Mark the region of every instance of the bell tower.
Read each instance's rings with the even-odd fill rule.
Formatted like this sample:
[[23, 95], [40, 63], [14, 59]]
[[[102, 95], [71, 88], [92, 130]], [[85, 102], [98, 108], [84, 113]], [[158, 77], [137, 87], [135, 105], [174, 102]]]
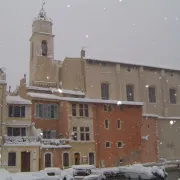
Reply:
[[54, 60], [54, 36], [52, 32], [53, 23], [51, 19], [47, 17], [44, 7], [45, 3], [43, 3], [40, 11], [37, 16], [34, 20], [32, 24], [32, 35], [30, 39], [30, 64], [29, 81], [29, 85], [47, 87], [56, 87], [57, 85], [57, 75], [58, 75], [56, 63]]

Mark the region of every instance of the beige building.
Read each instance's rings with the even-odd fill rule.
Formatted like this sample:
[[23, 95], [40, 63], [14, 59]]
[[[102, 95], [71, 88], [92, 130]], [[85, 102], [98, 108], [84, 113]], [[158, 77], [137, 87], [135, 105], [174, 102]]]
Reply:
[[5, 128], [5, 132], [3, 138], [4, 143], [2, 147], [2, 158], [3, 164], [5, 164], [8, 171], [11, 172], [19, 172], [38, 171], [39, 169], [39, 158], [40, 140], [38, 136], [36, 136], [36, 132], [33, 130], [35, 129], [32, 123], [31, 122], [31, 103], [29, 100], [23, 99], [20, 96], [16, 95], [8, 95], [6, 98], [7, 106], [4, 107], [6, 107], [6, 111]]
[[[30, 61], [29, 86], [26, 86], [26, 77], [22, 80], [19, 90], [20, 97], [27, 98], [26, 94], [31, 92], [44, 94], [43, 93], [53, 94], [60, 96], [84, 97], [99, 99], [107, 99], [129, 101], [143, 101], [145, 104], [143, 110], [145, 116], [157, 117], [157, 132], [159, 139], [159, 157], [163, 157], [169, 159], [175, 159], [180, 158], [180, 146], [178, 145], [179, 127], [178, 122], [180, 118], [180, 88], [179, 84], [180, 74], [180, 70], [178, 70], [167, 68], [133, 64], [127, 63], [122, 63], [118, 61], [108, 61], [92, 59], [87, 59], [85, 56], [85, 51], [82, 49], [80, 57], [74, 58], [70, 58], [66, 57], [63, 62], [54, 60], [54, 37], [52, 30], [53, 25], [52, 20], [47, 17], [43, 9], [42, 9], [32, 25], [32, 35], [30, 39]], [[173, 121], [173, 125], [170, 125], [170, 121]], [[173, 133], [170, 132], [174, 129]]]

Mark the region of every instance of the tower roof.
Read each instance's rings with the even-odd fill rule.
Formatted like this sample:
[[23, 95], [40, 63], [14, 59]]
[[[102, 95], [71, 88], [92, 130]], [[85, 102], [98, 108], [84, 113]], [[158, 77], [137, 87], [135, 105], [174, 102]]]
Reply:
[[45, 2], [43, 2], [42, 5], [42, 7], [39, 12], [37, 17], [35, 17], [34, 21], [40, 20], [47, 21], [51, 22], [52, 24], [52, 19], [48, 17], [47, 17], [46, 13], [44, 9]]

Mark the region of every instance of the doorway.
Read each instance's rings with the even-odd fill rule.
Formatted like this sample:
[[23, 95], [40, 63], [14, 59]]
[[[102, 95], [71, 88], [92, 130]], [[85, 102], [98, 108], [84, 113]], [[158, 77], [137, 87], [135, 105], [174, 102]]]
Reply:
[[21, 152], [21, 172], [30, 172], [30, 152], [26, 151], [25, 152]]
[[80, 153], [75, 153], [74, 156], [74, 161], [75, 165], [80, 165]]

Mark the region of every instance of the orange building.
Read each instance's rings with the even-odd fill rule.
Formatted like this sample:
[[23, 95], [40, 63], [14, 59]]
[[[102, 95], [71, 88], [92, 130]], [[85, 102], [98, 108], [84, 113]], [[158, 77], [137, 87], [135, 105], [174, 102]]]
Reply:
[[142, 137], [141, 150], [141, 161], [142, 163], [157, 162], [158, 160], [158, 138], [157, 117], [146, 114], [143, 115], [143, 120], [141, 130]]
[[141, 161], [141, 134], [142, 118], [143, 120], [142, 113], [142, 103], [134, 102], [119, 102], [115, 101], [105, 100], [100, 103], [96, 103], [93, 108], [94, 120], [94, 133], [96, 144], [96, 162], [97, 166], [104, 167], [110, 167], [129, 164]]

